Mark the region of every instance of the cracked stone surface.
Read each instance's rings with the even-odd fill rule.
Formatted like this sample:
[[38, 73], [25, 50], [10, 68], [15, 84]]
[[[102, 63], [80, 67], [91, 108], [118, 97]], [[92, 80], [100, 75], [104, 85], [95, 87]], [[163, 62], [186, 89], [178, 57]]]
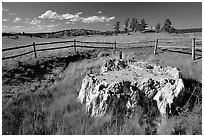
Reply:
[[94, 117], [98, 117], [102, 116], [107, 113], [111, 110], [117, 109], [117, 112], [124, 113], [131, 111], [134, 111], [136, 105], [139, 105], [139, 102], [143, 101], [142, 104], [152, 103], [152, 101], [156, 101], [156, 106], [159, 111], [161, 115], [166, 115], [167, 113], [171, 113], [171, 105], [177, 98], [179, 94], [181, 94], [184, 89], [183, 81], [180, 77], [180, 71], [176, 68], [169, 67], [163, 68], [147, 62], [143, 61], [129, 61], [114, 59], [108, 59], [102, 64], [101, 69], [101, 73], [91, 74], [87, 74], [84, 78], [82, 82], [81, 89], [79, 93], [78, 100], [83, 104], [85, 104], [87, 113]]

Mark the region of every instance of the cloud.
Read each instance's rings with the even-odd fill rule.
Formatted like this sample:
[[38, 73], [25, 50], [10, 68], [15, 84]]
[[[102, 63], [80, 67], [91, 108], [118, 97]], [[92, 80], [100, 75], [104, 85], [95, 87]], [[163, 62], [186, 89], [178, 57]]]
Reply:
[[35, 17], [33, 20], [29, 21], [30, 19], [29, 18], [25, 20], [27, 21], [24, 23], [27, 23], [33, 25], [40, 24], [41, 22], [39, 19], [38, 21]]
[[52, 25], [48, 25], [47, 28], [49, 28], [54, 27], [53, 23]]
[[16, 13], [9, 13], [9, 15], [16, 15]]
[[9, 20], [7, 19], [2, 19], [3, 22], [7, 22]]
[[13, 28], [23, 28], [24, 26], [19, 25], [17, 26], [13, 26]]
[[[83, 17], [81, 16], [82, 12], [80, 12], [73, 14], [67, 13], [63, 14], [59, 14], [56, 12], [51, 10], [47, 10], [47, 11], [39, 16], [40, 19], [50, 19], [50, 21], [54, 22], [54, 20], [67, 20], [66, 24], [68, 24], [80, 21], [84, 23], [88, 23], [103, 22], [108, 22], [116, 18], [113, 16], [109, 17], [101, 16], [95, 16]], [[101, 12], [103, 11], [98, 11], [99, 14], [103, 13]]]
[[17, 17], [16, 17], [13, 22], [17, 22], [21, 21], [21, 18]]
[[35, 25], [37, 26], [32, 26], [33, 29], [38, 30], [42, 30], [47, 27], [45, 26], [47, 25]]
[[51, 19], [66, 20], [75, 20], [73, 19], [77, 20], [81, 20], [79, 19], [82, 17], [78, 16], [82, 14], [82, 12], [79, 12], [75, 14], [68, 14], [70, 13], [63, 14], [61, 15], [56, 12], [52, 11], [53, 10], [49, 10], [47, 11], [41, 15], [40, 14], [39, 18], [44, 19]]
[[52, 19], [56, 19], [58, 15], [56, 14], [58, 13], [51, 11], [53, 10], [49, 10], [47, 11], [40, 16], [38, 17], [43, 19], [47, 18]]
[[70, 19], [71, 22], [75, 22], [79, 21], [83, 19], [83, 17], [78, 17]]
[[108, 18], [110, 19], [108, 20], [112, 20], [116, 18], [113, 16]]
[[53, 23], [52, 25], [48, 25], [47, 28], [50, 28], [55, 27], [60, 25], [61, 24], [56, 24], [54, 25]]
[[2, 7], [2, 11], [8, 12], [9, 10]]
[[23, 26], [17, 25], [19, 26], [2, 26], [2, 31], [5, 32], [48, 32], [46, 31], [50, 28], [45, 27], [48, 25], [37, 25], [27, 26]]
[[76, 22], [72, 21], [73, 22], [69, 21], [65, 23], [68, 24], [74, 24]]
[[114, 19], [115, 17], [114, 16], [110, 17], [100, 16], [102, 17], [96, 16], [93, 16], [89, 17], [83, 18], [82, 22], [86, 23], [90, 23], [101, 22], [109, 22], [109, 21]]

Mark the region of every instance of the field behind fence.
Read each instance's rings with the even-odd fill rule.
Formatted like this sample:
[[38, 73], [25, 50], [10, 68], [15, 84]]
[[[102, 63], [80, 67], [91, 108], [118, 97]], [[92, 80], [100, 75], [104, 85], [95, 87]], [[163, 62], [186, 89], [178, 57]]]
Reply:
[[155, 56], [157, 53], [157, 49], [159, 48], [172, 49], [191, 49], [192, 56], [192, 60], [195, 60], [195, 50], [202, 51], [202, 40], [200, 39], [191, 38], [185, 39], [180, 38], [178, 39], [164, 39], [146, 40], [131, 42], [115, 42], [117, 41], [110, 42], [106, 42], [86, 41], [80, 41], [75, 39], [66, 41], [60, 41], [48, 42], [36, 43], [34, 42], [30, 44], [21, 46], [6, 48], [2, 49], [3, 54], [2, 60], [5, 60], [32, 54], [36, 58], [40, 57], [41, 53], [39, 52], [52, 51], [57, 50], [73, 52], [75, 54], [77, 54], [77, 52], [80, 52], [82, 48], [91, 49], [95, 48], [97, 49], [101, 48], [102, 49], [111, 49], [115, 51], [122, 49], [130, 48], [149, 47], [154, 47], [154, 52]]

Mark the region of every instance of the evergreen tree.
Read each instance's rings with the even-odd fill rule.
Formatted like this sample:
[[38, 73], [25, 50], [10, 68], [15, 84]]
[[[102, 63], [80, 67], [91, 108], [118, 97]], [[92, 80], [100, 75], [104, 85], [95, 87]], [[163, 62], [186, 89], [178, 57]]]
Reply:
[[163, 28], [161, 28], [167, 32], [170, 32], [172, 27], [171, 25], [172, 25], [170, 20], [168, 19], [166, 19], [163, 25]]
[[120, 32], [119, 28], [120, 30], [120, 22], [118, 22], [120, 21], [116, 22], [115, 27], [114, 27], [116, 35]]
[[125, 29], [124, 30], [126, 34], [128, 31], [129, 22], [129, 18], [127, 18], [127, 21], [126, 19], [124, 26], [125, 24]]
[[138, 22], [136, 18], [133, 18], [131, 23], [130, 24], [130, 28], [133, 30], [131, 31], [136, 31], [136, 28], [138, 24]]
[[155, 27], [156, 31], [158, 32], [161, 28], [161, 24], [159, 23], [157, 23]]
[[144, 29], [147, 28], [148, 23], [147, 25], [144, 19], [141, 20], [141, 24], [140, 31], [146, 30]]
[[139, 23], [138, 24], [136, 28], [136, 30], [142, 31], [143, 29], [142, 25]]

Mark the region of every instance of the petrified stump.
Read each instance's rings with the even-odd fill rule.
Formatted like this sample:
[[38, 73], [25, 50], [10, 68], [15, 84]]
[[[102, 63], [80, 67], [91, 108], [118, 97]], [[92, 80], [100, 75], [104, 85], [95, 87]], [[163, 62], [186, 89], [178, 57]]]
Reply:
[[140, 61], [130, 62], [122, 60], [113, 59], [109, 59], [102, 64], [101, 73], [93, 74], [88, 74], [84, 77], [79, 95], [78, 100], [86, 105], [86, 111], [92, 116], [98, 117], [103, 115], [111, 111], [115, 113], [123, 113], [125, 114], [130, 111], [134, 111], [136, 105], [144, 105], [155, 104], [161, 115], [166, 115], [167, 113], [171, 113], [171, 105], [179, 97], [177, 96], [183, 92], [184, 86], [182, 79], [180, 77], [180, 73], [178, 69], [170, 67], [162, 68], [159, 66], [145, 62]]

